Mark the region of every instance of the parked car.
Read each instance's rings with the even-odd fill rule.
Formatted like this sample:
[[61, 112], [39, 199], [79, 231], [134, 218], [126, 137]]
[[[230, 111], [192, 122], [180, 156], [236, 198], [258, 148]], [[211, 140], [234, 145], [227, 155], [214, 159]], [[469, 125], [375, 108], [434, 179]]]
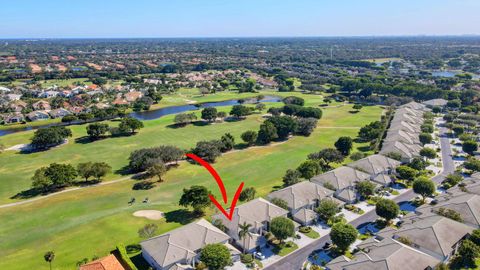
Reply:
[[258, 252], [254, 252], [253, 254], [256, 259], [263, 260], [265, 259], [265, 257], [262, 253]]

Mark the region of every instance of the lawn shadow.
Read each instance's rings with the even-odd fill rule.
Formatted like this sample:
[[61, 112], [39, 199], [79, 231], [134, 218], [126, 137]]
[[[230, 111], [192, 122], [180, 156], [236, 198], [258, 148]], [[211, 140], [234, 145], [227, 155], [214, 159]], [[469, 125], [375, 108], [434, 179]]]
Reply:
[[360, 146], [362, 147], [358, 147], [357, 149], [362, 152], [367, 152], [371, 150], [370, 147], [371, 146]]
[[34, 188], [22, 191], [9, 198], [11, 199], [29, 199], [38, 196], [43, 196], [48, 195], [62, 190], [66, 187], [60, 187], [55, 189], [49, 190], [42, 190]]
[[84, 136], [75, 139], [75, 143], [82, 144], [87, 144], [92, 143], [98, 141], [104, 140], [110, 138], [109, 136], [104, 136], [94, 139], [88, 136]]
[[198, 216], [196, 215], [192, 212], [185, 209], [180, 209], [176, 210], [165, 213], [165, 218], [167, 223], [172, 222], [179, 223], [183, 225], [190, 223], [195, 220]]
[[151, 267], [143, 257], [141, 253], [138, 254], [131, 257], [130, 258], [130, 259], [135, 266], [140, 270], [144, 270], [151, 269], [150, 267]]
[[206, 126], [210, 124], [210, 122], [204, 121], [195, 121], [191, 123], [195, 126]]

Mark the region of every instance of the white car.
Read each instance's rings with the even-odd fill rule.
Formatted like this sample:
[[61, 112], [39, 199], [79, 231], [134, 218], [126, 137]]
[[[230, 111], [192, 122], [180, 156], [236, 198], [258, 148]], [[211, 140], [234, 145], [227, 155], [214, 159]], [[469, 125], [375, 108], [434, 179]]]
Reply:
[[253, 254], [256, 259], [263, 260], [265, 259], [265, 257], [262, 253], [258, 252], [254, 252]]

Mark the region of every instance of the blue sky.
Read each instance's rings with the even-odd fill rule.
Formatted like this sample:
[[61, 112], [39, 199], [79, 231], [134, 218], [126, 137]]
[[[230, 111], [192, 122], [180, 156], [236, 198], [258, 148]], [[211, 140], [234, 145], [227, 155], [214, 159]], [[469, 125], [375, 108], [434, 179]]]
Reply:
[[245, 37], [268, 36], [349, 36], [392, 35], [449, 35], [480, 34], [480, 0], [77, 0], [18, 0], [14, 1], [2, 1], [0, 12], [0, 38], [35, 38], [116, 37]]

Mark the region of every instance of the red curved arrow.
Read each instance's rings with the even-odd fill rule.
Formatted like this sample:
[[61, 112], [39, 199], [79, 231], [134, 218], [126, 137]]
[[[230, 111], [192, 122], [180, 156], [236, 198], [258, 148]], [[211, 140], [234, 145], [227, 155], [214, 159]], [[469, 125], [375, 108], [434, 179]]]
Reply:
[[[221, 191], [224, 203], [226, 204], [228, 203], [227, 194], [225, 187], [222, 180], [218, 174], [212, 166], [207, 162], [201, 158], [194, 154], [188, 153], [187, 152], [186, 156], [194, 160], [207, 169], [212, 176], [213, 176], [217, 183]], [[232, 220], [235, 207], [240, 195], [244, 185], [244, 182], [241, 182], [240, 186], [238, 187], [231, 204], [229, 213], [225, 210], [221, 204], [216, 200], [214, 196], [210, 194], [209, 197], [213, 204], [230, 220]]]

